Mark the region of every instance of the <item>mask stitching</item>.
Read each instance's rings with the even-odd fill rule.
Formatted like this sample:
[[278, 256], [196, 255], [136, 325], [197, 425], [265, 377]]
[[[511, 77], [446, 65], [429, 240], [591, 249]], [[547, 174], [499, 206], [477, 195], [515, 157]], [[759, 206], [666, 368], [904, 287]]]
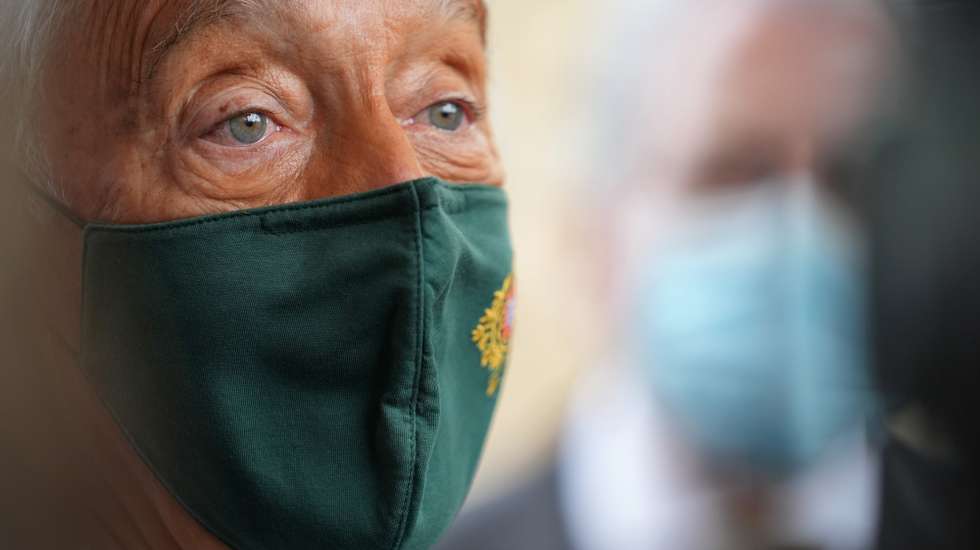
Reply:
[[383, 192], [378, 192], [367, 197], [363, 196], [354, 196], [342, 199], [337, 199], [327, 203], [294, 205], [290, 205], [268, 209], [252, 210], [222, 214], [216, 216], [193, 220], [170, 222], [140, 226], [130, 226], [122, 225], [118, 226], [94, 224], [88, 226], [87, 230], [91, 232], [131, 234], [159, 232], [182, 229], [240, 219], [246, 219], [256, 217], [263, 217], [274, 214], [302, 211], [316, 209], [327, 209], [360, 201], [382, 198], [396, 194], [405, 193], [406, 189], [399, 187], [395, 187]]
[[[398, 219], [409, 216], [415, 216], [421, 212], [427, 212], [441, 208], [447, 215], [454, 215], [471, 210], [471, 203], [465, 195], [459, 202], [448, 205], [442, 201], [424, 206], [420, 206], [420, 201], [415, 200], [415, 211], [408, 213], [401, 213], [394, 215], [386, 215], [382, 214], [360, 218], [353, 218], [349, 220], [337, 222], [310, 222], [309, 227], [281, 230], [273, 229], [263, 216], [262, 227], [267, 233], [274, 235], [285, 235], [301, 233], [310, 233], [344, 227], [344, 228], [370, 224], [380, 221]], [[487, 206], [490, 207], [507, 205], [503, 199]]]
[[315, 222], [308, 224], [311, 227], [303, 227], [292, 229], [276, 229], [270, 226], [272, 224], [264, 218], [261, 221], [261, 228], [265, 233], [276, 236], [306, 233], [312, 233], [340, 228], [349, 228], [376, 223], [380, 221], [395, 220], [412, 216], [416, 216], [415, 212], [403, 213], [393, 216], [377, 215], [379, 216], [369, 216], [348, 221], [328, 222], [319, 223]]
[[[412, 188], [398, 186], [366, 195], [359, 195], [338, 199], [333, 199], [326, 203], [320, 203], [291, 205], [223, 214], [201, 219], [132, 226], [122, 225], [117, 226], [101, 224], [88, 224], [85, 231], [93, 233], [106, 233], [133, 234], [171, 231], [211, 224], [237, 219], [245, 219], [283, 213], [299, 212], [317, 209], [327, 209], [356, 202], [376, 199], [403, 193], [413, 193], [417, 182], [411, 182]], [[464, 194], [473, 194], [496, 193], [501, 190], [491, 187], [471, 186], [454, 186], [449, 188]], [[443, 186], [448, 184], [437, 183], [436, 185]], [[418, 204], [417, 193], [415, 199]]]
[[469, 201], [463, 201], [461, 205], [447, 206], [441, 203], [424, 206], [419, 206], [412, 213], [401, 213], [393, 216], [383, 215], [371, 216], [339, 222], [327, 222], [321, 223], [313, 222], [310, 227], [304, 227], [293, 229], [279, 230], [271, 228], [265, 218], [262, 219], [262, 229], [271, 235], [285, 235], [303, 233], [311, 233], [338, 228], [356, 227], [362, 225], [366, 225], [380, 221], [398, 219], [441, 208], [448, 214], [453, 215], [469, 210]]
[[[99, 226], [87, 228], [87, 233], [94, 235], [111, 235], [115, 234], [124, 235], [145, 234], [149, 235], [170, 233], [174, 234], [202, 225], [217, 223], [237, 219], [247, 219], [253, 217], [259, 217], [262, 230], [271, 235], [285, 235], [326, 230], [342, 227], [353, 227], [373, 223], [381, 220], [396, 219], [416, 214], [416, 212], [388, 215], [382, 214], [371, 216], [354, 217], [343, 221], [318, 223], [313, 227], [281, 230], [273, 229], [267, 219], [269, 215], [319, 208], [328, 208], [339, 203], [333, 203], [329, 205], [307, 205], [290, 210], [282, 210], [253, 213], [246, 212], [224, 216], [217, 218], [205, 219], [178, 225], [135, 227], [111, 227]], [[469, 210], [471, 206], [470, 201], [464, 200], [457, 204], [446, 205], [442, 202], [418, 208], [421, 212], [441, 208], [448, 214], [453, 215]], [[506, 201], [502, 199], [486, 205], [495, 206], [505, 205]], [[495, 191], [495, 189], [480, 189], [480, 191]]]
[[422, 233], [423, 213], [426, 209], [421, 208], [421, 199], [416, 185], [412, 183], [411, 188], [416, 207], [415, 240], [417, 281], [415, 307], [415, 315], [418, 328], [416, 332], [415, 368], [411, 406], [411, 417], [412, 425], [410, 447], [410, 476], [404, 492], [398, 514], [398, 523], [394, 535], [392, 550], [397, 550], [403, 545], [408, 526], [408, 519], [411, 495], [414, 491], [417, 477], [418, 453], [418, 410], [420, 379], [423, 368], [424, 321], [424, 265], [422, 239]]

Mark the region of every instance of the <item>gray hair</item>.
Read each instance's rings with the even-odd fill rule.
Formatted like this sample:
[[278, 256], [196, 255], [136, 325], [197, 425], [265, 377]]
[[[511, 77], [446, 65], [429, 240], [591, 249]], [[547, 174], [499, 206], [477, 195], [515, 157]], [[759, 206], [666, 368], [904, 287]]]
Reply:
[[[700, 50], [707, 50], [706, 44], [713, 41], [724, 41], [727, 34], [737, 32], [741, 21], [750, 20], [755, 14], [775, 8], [802, 8], [826, 10], [847, 18], [855, 17], [865, 19], [880, 16], [883, 0], [618, 0], [611, 3], [611, 16], [606, 19], [606, 25], [598, 30], [600, 46], [592, 63], [599, 71], [586, 77], [591, 81], [585, 85], [592, 114], [590, 137], [585, 154], [591, 161], [589, 182], [617, 181], [625, 177], [629, 164], [648, 152], [634, 149], [638, 145], [626, 133], [635, 123], [639, 106], [669, 112], [676, 103], [677, 80], [692, 72], [692, 43]], [[660, 133], [668, 141], [673, 128], [667, 126], [643, 129], [647, 133]], [[590, 185], [590, 189], [605, 195], [611, 186]]]
[[596, 49], [591, 64], [597, 71], [581, 77], [588, 79], [584, 86], [590, 111], [589, 119], [590, 135], [584, 144], [591, 174], [588, 181], [597, 182], [606, 181], [608, 185], [589, 185], [602, 196], [616, 186], [614, 182], [627, 178], [628, 166], [644, 153], [636, 150], [636, 131], [658, 135], [671, 132], [669, 127], [635, 129], [640, 108], [670, 109], [677, 99], [674, 93], [678, 79], [690, 74], [693, 63], [691, 47], [692, 40], [698, 43], [698, 51], [706, 51], [706, 42], [720, 40], [738, 24], [736, 20], [764, 2], [777, 0], [619, 0], [611, 3], [607, 18], [599, 29]]
[[53, 191], [48, 180], [48, 172], [35, 123], [38, 100], [42, 93], [41, 81], [51, 39], [60, 21], [60, 16], [70, 10], [66, 0], [5, 0], [0, 3], [0, 96], [6, 107], [4, 117], [10, 117], [5, 126], [13, 130], [0, 139], [13, 167], [19, 169], [36, 184], [43, 185]]

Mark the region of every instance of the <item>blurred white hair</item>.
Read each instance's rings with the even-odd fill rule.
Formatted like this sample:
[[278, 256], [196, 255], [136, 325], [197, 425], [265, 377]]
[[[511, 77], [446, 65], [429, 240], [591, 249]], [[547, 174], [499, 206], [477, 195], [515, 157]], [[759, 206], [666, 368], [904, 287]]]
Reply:
[[631, 163], [637, 160], [637, 133], [658, 134], [670, 132], [666, 120], [663, 127], [636, 128], [640, 120], [657, 119], [656, 113], [644, 112], [644, 118], [638, 114], [641, 109], [669, 110], [677, 101], [677, 92], [681, 79], [689, 79], [692, 71], [703, 66], [696, 58], [711, 50], [710, 42], [724, 41], [756, 5], [783, 0], [619, 0], [609, 3], [610, 12], [598, 34], [596, 57], [591, 65], [598, 68], [597, 73], [586, 76], [591, 81], [587, 85], [593, 132], [586, 146], [597, 176], [589, 180], [611, 182], [594, 188], [601, 193], [615, 187], [615, 182], [625, 177]]
[[[722, 54], [716, 46], [729, 40], [743, 28], [746, 22], [767, 10], [800, 8], [826, 10], [845, 18], [878, 18], [882, 15], [881, 0], [617, 0], [608, 4], [611, 12], [598, 32], [598, 49], [592, 65], [599, 68], [587, 84], [593, 131], [586, 145], [592, 166], [591, 183], [610, 181], [611, 185], [592, 185], [592, 189], [604, 194], [626, 175], [629, 165], [648, 153], [634, 138], [638, 135], [657, 135], [669, 141], [674, 130], [666, 120], [679, 103], [687, 98], [679, 96], [680, 82], [705, 67], [705, 59]], [[664, 124], [658, 127], [637, 128], [639, 109], [646, 109], [643, 120], [662, 120], [657, 115], [664, 115]]]
[[42, 93], [40, 84], [50, 42], [62, 15], [69, 12], [72, 2], [65, 0], [3, 0], [0, 4], [0, 98], [4, 102], [3, 127], [9, 130], [0, 139], [5, 154], [10, 155], [10, 162], [36, 183], [51, 188], [48, 181], [46, 165], [39, 143], [35, 121], [35, 116], [38, 100]]

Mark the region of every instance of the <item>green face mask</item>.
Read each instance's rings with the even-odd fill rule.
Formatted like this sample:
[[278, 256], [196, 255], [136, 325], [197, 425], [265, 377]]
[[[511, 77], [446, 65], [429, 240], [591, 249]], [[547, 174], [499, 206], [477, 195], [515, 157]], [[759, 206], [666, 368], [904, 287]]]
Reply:
[[235, 549], [422, 549], [433, 545], [461, 505], [472, 480], [494, 407], [510, 335], [512, 285], [506, 197], [501, 189], [476, 185], [460, 186], [424, 179], [356, 196], [145, 226], [88, 226], [85, 230], [83, 325], [81, 364], [137, 450], [167, 488], [207, 528]]

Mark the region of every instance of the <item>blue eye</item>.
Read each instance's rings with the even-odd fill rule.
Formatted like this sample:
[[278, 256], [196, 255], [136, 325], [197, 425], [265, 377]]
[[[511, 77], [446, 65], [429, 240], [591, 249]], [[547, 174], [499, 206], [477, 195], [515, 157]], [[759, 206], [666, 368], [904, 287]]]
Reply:
[[250, 112], [248, 113], [243, 113], [231, 119], [227, 122], [229, 132], [236, 141], [243, 145], [251, 145], [257, 143], [266, 137], [270, 124], [269, 118], [261, 113]]
[[461, 127], [466, 117], [465, 111], [459, 104], [449, 101], [445, 101], [434, 105], [428, 108], [428, 117], [431, 124], [439, 129], [450, 132], [455, 132]]

